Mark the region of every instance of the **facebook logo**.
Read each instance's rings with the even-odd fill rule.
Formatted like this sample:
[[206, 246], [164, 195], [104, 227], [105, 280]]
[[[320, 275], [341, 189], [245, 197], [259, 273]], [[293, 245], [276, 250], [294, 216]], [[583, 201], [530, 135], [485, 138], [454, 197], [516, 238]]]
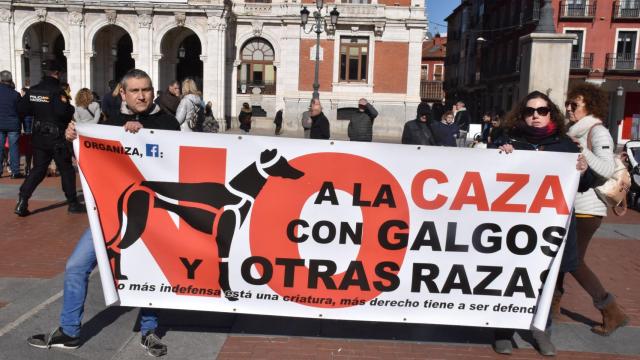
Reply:
[[146, 156], [149, 157], [159, 157], [159, 145], [155, 144], [146, 144]]

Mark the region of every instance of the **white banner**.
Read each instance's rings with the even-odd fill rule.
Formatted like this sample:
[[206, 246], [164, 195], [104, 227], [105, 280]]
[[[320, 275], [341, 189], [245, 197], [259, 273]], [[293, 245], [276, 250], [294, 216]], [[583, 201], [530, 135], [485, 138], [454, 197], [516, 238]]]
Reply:
[[525, 151], [504, 155], [495, 150], [420, 146], [145, 130], [133, 135], [118, 127], [79, 124], [76, 149], [107, 304], [201, 310], [318, 318], [518, 328], [544, 327], [562, 252], [565, 233], [579, 177], [575, 167], [577, 154]]

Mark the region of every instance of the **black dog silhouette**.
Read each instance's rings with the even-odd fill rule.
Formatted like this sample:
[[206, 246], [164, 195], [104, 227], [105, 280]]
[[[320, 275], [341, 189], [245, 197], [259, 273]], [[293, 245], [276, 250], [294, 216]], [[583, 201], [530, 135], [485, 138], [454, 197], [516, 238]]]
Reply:
[[[243, 223], [255, 199], [265, 184], [269, 175], [289, 179], [299, 179], [304, 173], [292, 167], [285, 158], [277, 155], [277, 149], [262, 151], [259, 162], [253, 162], [232, 179], [228, 185], [217, 183], [187, 183], [143, 181], [137, 187], [135, 183], [125, 189], [119, 198], [117, 204], [119, 224], [118, 231], [112, 239], [106, 243], [109, 259], [114, 261], [115, 279], [126, 280], [127, 276], [122, 274], [120, 264], [121, 250], [126, 249], [138, 240], [146, 228], [150, 206], [175, 213], [193, 228], [204, 233], [215, 235], [219, 259], [219, 285], [226, 295], [231, 291], [228, 278], [229, 269], [227, 260], [235, 232]], [[123, 223], [123, 205], [126, 200], [127, 208], [127, 222], [124, 234], [120, 240]], [[187, 203], [178, 205], [159, 198], [157, 195], [176, 201]], [[201, 204], [217, 210], [211, 211], [195, 206]], [[235, 296], [225, 295], [230, 300], [238, 300]]]

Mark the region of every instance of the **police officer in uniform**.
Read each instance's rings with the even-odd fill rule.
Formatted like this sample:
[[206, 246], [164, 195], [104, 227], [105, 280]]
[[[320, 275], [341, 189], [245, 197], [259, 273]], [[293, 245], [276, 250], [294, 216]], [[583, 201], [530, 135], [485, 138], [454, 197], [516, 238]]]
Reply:
[[21, 115], [32, 115], [34, 119], [32, 131], [33, 161], [34, 165], [31, 171], [20, 188], [18, 201], [15, 210], [16, 215], [23, 217], [29, 215], [28, 201], [34, 191], [46, 175], [48, 167], [53, 158], [61, 176], [62, 187], [68, 202], [68, 213], [81, 213], [86, 212], [86, 207], [77, 200], [75, 170], [72, 164], [72, 153], [65, 139], [65, 129], [73, 117], [74, 108], [69, 102], [70, 100], [61, 87], [59, 78], [63, 70], [55, 60], [46, 60], [41, 63], [44, 75], [42, 81], [28, 90], [18, 104], [18, 110]]

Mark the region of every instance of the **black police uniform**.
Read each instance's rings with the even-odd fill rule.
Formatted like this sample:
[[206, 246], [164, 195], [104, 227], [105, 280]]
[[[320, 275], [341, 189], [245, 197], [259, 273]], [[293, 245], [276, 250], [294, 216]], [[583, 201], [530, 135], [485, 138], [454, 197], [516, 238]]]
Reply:
[[[61, 176], [62, 188], [69, 203], [69, 212], [84, 212], [84, 207], [77, 202], [75, 170], [72, 165], [72, 153], [67, 144], [64, 133], [74, 114], [74, 107], [67, 102], [63, 102], [61, 97], [66, 95], [62, 89], [59, 80], [50, 76], [44, 76], [41, 82], [29, 89], [18, 104], [19, 112], [23, 115], [33, 115], [32, 135], [33, 157], [34, 166], [20, 188], [18, 203], [15, 212], [22, 217], [28, 215], [27, 202], [36, 188], [45, 177], [51, 160], [54, 159]], [[56, 64], [44, 62], [42, 67], [46, 70], [60, 70]]]

